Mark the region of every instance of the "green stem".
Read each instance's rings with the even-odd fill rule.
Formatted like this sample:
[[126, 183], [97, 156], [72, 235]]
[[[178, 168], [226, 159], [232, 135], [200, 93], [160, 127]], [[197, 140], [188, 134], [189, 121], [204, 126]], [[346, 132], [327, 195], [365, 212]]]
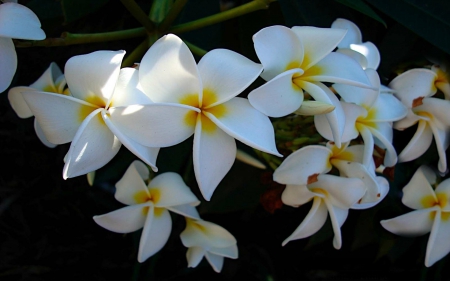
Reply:
[[15, 41], [16, 47], [28, 47], [43, 46], [48, 47], [63, 46], [79, 44], [92, 43], [104, 42], [118, 40], [123, 40], [132, 38], [145, 36], [147, 34], [145, 28], [139, 27], [141, 28], [137, 28], [119, 31], [99, 33], [85, 34], [75, 34], [67, 32], [62, 33], [60, 38], [48, 38], [44, 40], [36, 41]]
[[122, 67], [130, 67], [134, 65], [137, 62], [141, 61], [141, 60], [145, 53], [154, 42], [158, 39], [156, 35], [151, 35], [147, 38], [140, 44], [124, 59], [122, 63]]
[[170, 9], [168, 13], [162, 22], [158, 25], [158, 29], [164, 32], [170, 27], [183, 8], [187, 2], [189, 0], [177, 0]]
[[259, 10], [268, 8], [268, 4], [277, 0], [253, 0], [253, 1], [235, 8], [207, 17], [186, 23], [177, 25], [169, 29], [169, 33], [170, 32], [178, 34], [214, 24], [231, 19], [237, 17]]
[[141, 23], [149, 33], [153, 31], [155, 27], [154, 25], [149, 19], [147, 15], [134, 0], [120, 0], [122, 3], [133, 16], [133, 17]]
[[194, 53], [196, 55], [200, 56], [204, 56], [207, 52], [206, 50], [202, 49], [197, 46], [190, 43], [184, 40], [183, 40], [186, 45], [188, 46], [192, 53]]

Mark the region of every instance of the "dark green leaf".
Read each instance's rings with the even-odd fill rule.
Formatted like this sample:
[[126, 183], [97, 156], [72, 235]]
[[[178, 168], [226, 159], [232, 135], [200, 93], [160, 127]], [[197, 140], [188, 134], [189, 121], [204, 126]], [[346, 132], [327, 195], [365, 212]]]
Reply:
[[336, 1], [368, 16], [374, 19], [382, 24], [386, 27], [387, 27], [386, 23], [384, 21], [371, 7], [361, 0], [352, 0], [354, 1], [348, 0], [334, 0]]

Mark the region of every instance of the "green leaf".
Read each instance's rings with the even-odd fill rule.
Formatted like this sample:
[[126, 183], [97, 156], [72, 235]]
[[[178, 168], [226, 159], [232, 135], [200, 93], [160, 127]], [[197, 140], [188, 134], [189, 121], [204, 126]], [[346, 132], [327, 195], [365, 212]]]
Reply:
[[334, 0], [353, 9], [359, 12], [368, 16], [384, 25], [386, 27], [387, 27], [386, 23], [384, 21], [371, 7], [361, 0]]
[[150, 20], [156, 23], [160, 23], [165, 17], [173, 4], [174, 0], [154, 0], [152, 6], [150, 13]]
[[94, 1], [88, 0], [61, 0], [61, 5], [63, 12], [66, 24], [72, 22], [81, 18], [97, 10], [110, 0], [98, 0]]

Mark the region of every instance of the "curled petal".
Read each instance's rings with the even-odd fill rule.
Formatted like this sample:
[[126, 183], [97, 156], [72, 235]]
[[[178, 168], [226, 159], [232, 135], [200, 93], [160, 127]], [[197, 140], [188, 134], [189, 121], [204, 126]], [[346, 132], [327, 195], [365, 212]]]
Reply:
[[155, 195], [152, 199], [156, 207], [168, 207], [187, 204], [199, 204], [198, 200], [187, 185], [184, 182], [180, 175], [176, 173], [172, 172], [165, 172], [167, 173], [160, 174], [152, 179], [148, 187], [150, 193]]
[[186, 256], [188, 263], [188, 267], [193, 268], [195, 268], [200, 262], [203, 258], [206, 252], [206, 250], [201, 247], [197, 247], [193, 246], [195, 247], [189, 247], [187, 253], [186, 252]]
[[15, 3], [5, 3], [0, 6], [0, 36], [18, 39], [41, 40], [46, 38], [44, 31], [41, 28], [41, 24], [38, 18], [33, 11], [26, 7], [22, 5]]
[[30, 87], [26, 87], [20, 86], [22, 87], [14, 87], [9, 90], [8, 94], [8, 98], [11, 106], [16, 113], [20, 118], [28, 118], [32, 116], [33, 116], [33, 114], [28, 105], [24, 99], [22, 95], [22, 92], [32, 92], [36, 90]]
[[392, 219], [386, 220], [381, 220], [381, 225], [387, 230], [395, 234], [403, 236], [419, 236], [428, 233], [431, 229], [433, 224], [432, 213], [436, 211], [439, 207], [434, 207], [432, 208], [422, 209], [410, 212]]
[[221, 256], [206, 252], [205, 257], [212, 267], [215, 272], [220, 273], [223, 266], [224, 260], [225, 259]]
[[336, 249], [340, 249], [342, 245], [342, 237], [340, 227], [342, 226], [346, 219], [348, 215], [348, 209], [342, 209], [333, 205], [333, 204], [326, 199], [324, 199], [324, 201], [328, 209], [328, 211], [332, 225], [333, 230], [334, 234], [333, 241], [333, 247]]
[[93, 217], [94, 221], [99, 225], [108, 230], [119, 233], [128, 233], [133, 232], [143, 227], [146, 217], [144, 210], [148, 208], [148, 204], [140, 204], [138, 205], [128, 206], [106, 214]]
[[6, 38], [0, 37], [0, 92], [5, 91], [10, 85], [16, 71], [17, 65], [17, 56], [13, 42], [10, 38]]
[[367, 68], [373, 69], [377, 69], [379, 65], [381, 60], [381, 56], [379, 51], [375, 44], [371, 42], [365, 42], [361, 44], [350, 44], [350, 48], [355, 51], [365, 56], [367, 60]]
[[47, 139], [44, 132], [40, 126], [36, 119], [34, 121], [34, 126], [36, 134], [42, 143], [46, 146], [50, 148], [53, 148], [57, 146], [57, 145], [50, 142]]
[[370, 81], [370, 84], [374, 89], [363, 88], [351, 85], [341, 84], [334, 84], [333, 87], [338, 93], [345, 102], [350, 103], [354, 103], [361, 106], [365, 107], [366, 109], [370, 109], [378, 98], [379, 96], [380, 79], [378, 74], [375, 70], [371, 69], [366, 69], [365, 72]]
[[61, 70], [56, 63], [52, 62], [45, 72], [40, 76], [38, 80], [31, 84], [30, 87], [41, 91], [57, 93], [62, 93], [59, 88], [56, 82], [63, 83], [61, 80], [63, 76], [63, 75]]
[[398, 160], [400, 163], [405, 162], [411, 161], [418, 158], [425, 153], [432, 143], [433, 135], [431, 128], [426, 121], [420, 120], [416, 131], [414, 135], [408, 144], [401, 152], [398, 156]]
[[359, 209], [359, 210], [363, 209], [367, 209], [372, 207], [376, 205], [382, 201], [385, 198], [389, 191], [389, 182], [383, 177], [379, 176], [375, 178], [378, 186], [379, 196], [377, 196], [377, 200], [376, 201], [363, 203], [364, 202], [354, 204], [351, 208], [352, 209]]
[[236, 239], [224, 228], [216, 224], [207, 221], [187, 219], [186, 227], [184, 231], [180, 234], [181, 241], [185, 247], [195, 247], [193, 246], [201, 247], [208, 250], [210, 247], [216, 248], [220, 248], [229, 247], [236, 244]]
[[437, 76], [433, 71], [426, 69], [412, 69], [403, 73], [395, 78], [390, 82], [389, 87], [396, 91], [395, 96], [399, 98], [406, 107], [411, 108], [413, 107], [413, 101], [418, 98], [423, 97], [427, 97], [431, 96], [435, 94], [437, 90], [435, 86], [434, 87], [434, 82]]
[[438, 128], [438, 126], [432, 118], [429, 122], [429, 124], [433, 133], [434, 138], [438, 152], [439, 157], [438, 168], [441, 173], [446, 173], [447, 171], [447, 163], [446, 152], [445, 152], [449, 145], [449, 135], [450, 131], [449, 127], [444, 130]]
[[425, 98], [422, 100], [422, 104], [414, 108], [412, 111], [419, 115], [424, 115], [432, 120], [436, 127], [442, 130], [444, 130], [450, 127], [450, 100], [444, 100], [436, 98]]
[[150, 198], [150, 194], [144, 181], [149, 178], [149, 171], [145, 164], [138, 160], [134, 160], [130, 165], [125, 172], [121, 179], [116, 183], [115, 188], [116, 186], [115, 198], [120, 202], [127, 205], [131, 205], [140, 204], [146, 202]]
[[367, 65], [368, 65], [367, 58], [362, 54], [349, 48], [340, 48], [335, 52], [343, 54], [350, 57], [360, 64], [363, 69], [367, 69], [368, 68]]
[[449, 213], [444, 213], [440, 211], [436, 211], [435, 218], [428, 241], [426, 254], [425, 259], [425, 265], [428, 267], [432, 266], [436, 262], [440, 260], [450, 252], [450, 242], [449, 238], [450, 228], [450, 221], [448, 218]]
[[281, 197], [282, 202], [286, 205], [288, 205], [294, 207], [298, 207], [308, 202], [314, 198], [318, 195], [310, 191], [306, 185], [290, 185], [288, 184], [284, 190]]
[[395, 149], [392, 144], [393, 132], [391, 125], [387, 122], [377, 122], [377, 128], [372, 127], [368, 127], [371, 133], [375, 138], [375, 144], [382, 147], [386, 148], [386, 154], [384, 160], [384, 165], [388, 167], [394, 166], [397, 162], [398, 158]]
[[415, 173], [407, 185], [403, 188], [403, 192], [402, 203], [410, 208], [415, 209], [422, 209], [431, 207], [435, 205], [438, 201], [434, 191], [428, 179], [432, 179], [433, 174], [436, 180], [436, 176], [433, 171], [429, 168], [425, 166], [421, 166]]
[[[398, 130], [403, 130], [412, 126], [418, 122], [419, 120], [424, 119], [422, 116], [419, 116], [414, 113], [413, 112], [411, 109], [408, 109], [407, 114], [404, 118], [398, 121], [394, 122], [393, 127]], [[427, 118], [426, 118], [427, 120], [429, 119]]]
[[346, 19], [340, 18], [338, 18], [332, 23], [331, 28], [342, 29], [347, 30], [347, 33], [346, 33], [344, 38], [339, 42], [338, 47], [341, 48], [349, 48], [350, 44], [361, 43], [362, 43], [362, 35], [360, 30], [358, 26], [352, 22]]

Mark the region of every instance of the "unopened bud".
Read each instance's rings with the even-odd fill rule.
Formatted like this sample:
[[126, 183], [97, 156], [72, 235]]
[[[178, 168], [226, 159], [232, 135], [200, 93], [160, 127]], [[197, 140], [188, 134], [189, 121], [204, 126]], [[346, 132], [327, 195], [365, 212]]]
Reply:
[[247, 164], [260, 169], [266, 169], [266, 167], [262, 162], [246, 153], [239, 149], [238, 150], [237, 148], [236, 159], [241, 161]]

